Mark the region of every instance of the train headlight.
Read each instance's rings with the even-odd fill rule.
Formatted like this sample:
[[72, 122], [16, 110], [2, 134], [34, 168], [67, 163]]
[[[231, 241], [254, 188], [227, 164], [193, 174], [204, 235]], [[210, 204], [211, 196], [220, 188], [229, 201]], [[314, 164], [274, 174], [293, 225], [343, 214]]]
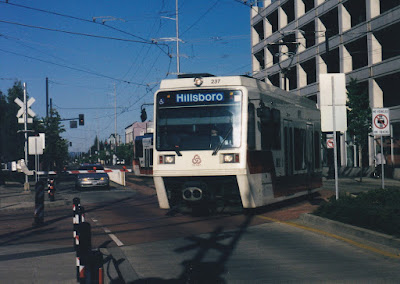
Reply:
[[238, 163], [240, 162], [239, 155], [240, 154], [223, 154], [223, 163]]
[[166, 164], [175, 164], [175, 156], [171, 155], [167, 155], [169, 156], [164, 156], [165, 165]]
[[160, 156], [159, 157], [159, 163], [162, 164], [175, 164], [175, 156], [173, 155], [162, 155]]

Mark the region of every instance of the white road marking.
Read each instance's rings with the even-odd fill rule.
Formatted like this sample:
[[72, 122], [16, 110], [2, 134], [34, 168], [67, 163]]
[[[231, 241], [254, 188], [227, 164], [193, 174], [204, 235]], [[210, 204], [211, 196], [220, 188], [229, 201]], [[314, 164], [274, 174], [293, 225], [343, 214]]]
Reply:
[[107, 228], [103, 227], [104, 230], [112, 240], [116, 243], [118, 247], [120, 247], [124, 245], [111, 231]]
[[[118, 247], [124, 246], [124, 245], [108, 228], [104, 227], [102, 227], [105, 233], [115, 242]], [[91, 218], [93, 222], [98, 222], [98, 220], [93, 218]]]

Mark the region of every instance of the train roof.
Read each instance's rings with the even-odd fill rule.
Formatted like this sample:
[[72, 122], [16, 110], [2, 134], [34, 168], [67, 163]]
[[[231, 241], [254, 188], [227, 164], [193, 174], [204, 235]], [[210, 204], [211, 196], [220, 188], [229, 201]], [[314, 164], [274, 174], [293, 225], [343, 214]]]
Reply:
[[[214, 88], [232, 86], [244, 86], [250, 89], [262, 91], [275, 98], [289, 103], [308, 108], [316, 109], [316, 105], [315, 102], [307, 98], [299, 96], [293, 93], [285, 91], [272, 85], [251, 77], [243, 76], [220, 76], [222, 77], [214, 76], [184, 76], [183, 78], [162, 80], [160, 86], [160, 91], [173, 90], [179, 90], [199, 88]], [[203, 83], [199, 86], [195, 85], [195, 78], [201, 78]]]

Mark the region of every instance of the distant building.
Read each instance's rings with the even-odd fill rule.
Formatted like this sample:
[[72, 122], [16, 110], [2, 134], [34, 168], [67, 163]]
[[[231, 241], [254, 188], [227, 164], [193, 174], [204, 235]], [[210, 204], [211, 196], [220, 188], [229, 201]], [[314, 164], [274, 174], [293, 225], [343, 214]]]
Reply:
[[111, 147], [111, 149], [114, 149], [115, 147], [116, 144], [117, 146], [121, 144], [121, 139], [120, 135], [117, 134], [115, 138], [115, 134], [111, 134], [108, 139], [108, 143]]
[[151, 121], [148, 121], [144, 122], [135, 122], [125, 128], [125, 142], [126, 144], [130, 143], [134, 143], [135, 139], [137, 136], [141, 136], [147, 133], [153, 133], [154, 123]]
[[[251, 10], [252, 44], [252, 70], [255, 77], [300, 96], [304, 96], [318, 102], [319, 88], [319, 74], [330, 73], [345, 73], [347, 84], [352, 77], [368, 90], [371, 108], [390, 108], [391, 137], [385, 137], [385, 153], [389, 166], [400, 169], [400, 97], [397, 85], [400, 79], [400, 2], [391, 0], [266, 0], [257, 2]], [[340, 138], [339, 156], [341, 166], [358, 167], [360, 161], [358, 149], [350, 143], [345, 143], [353, 139], [345, 133]], [[372, 136], [369, 142], [370, 146], [365, 158], [369, 165], [373, 165], [373, 159], [378, 142]]]

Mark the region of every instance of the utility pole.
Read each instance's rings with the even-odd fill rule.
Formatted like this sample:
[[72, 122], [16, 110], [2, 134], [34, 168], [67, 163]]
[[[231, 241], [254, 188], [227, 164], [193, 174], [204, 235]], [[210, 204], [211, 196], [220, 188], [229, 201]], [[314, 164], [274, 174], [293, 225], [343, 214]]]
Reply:
[[48, 77], [46, 77], [46, 118], [48, 119], [49, 101], [48, 86]]
[[116, 104], [116, 98], [117, 100], [116, 93], [116, 85], [114, 81], [114, 99], [115, 97], [114, 101], [115, 115], [115, 149], [117, 145], [117, 119]]
[[177, 57], [177, 77], [180, 73], [180, 67], [179, 50], [179, 28], [178, 11], [178, 0], [176, 0], [176, 19], [175, 17], [176, 23], [176, 39]]
[[[24, 92], [24, 106], [25, 108], [24, 113], [25, 111], [24, 120], [24, 132], [25, 144], [24, 148], [25, 152], [25, 163], [28, 169], [28, 143], [27, 124], [28, 116], [27, 97], [27, 87], [26, 83], [23, 84]], [[24, 190], [29, 190], [29, 185], [28, 176], [26, 173], [25, 176]]]

